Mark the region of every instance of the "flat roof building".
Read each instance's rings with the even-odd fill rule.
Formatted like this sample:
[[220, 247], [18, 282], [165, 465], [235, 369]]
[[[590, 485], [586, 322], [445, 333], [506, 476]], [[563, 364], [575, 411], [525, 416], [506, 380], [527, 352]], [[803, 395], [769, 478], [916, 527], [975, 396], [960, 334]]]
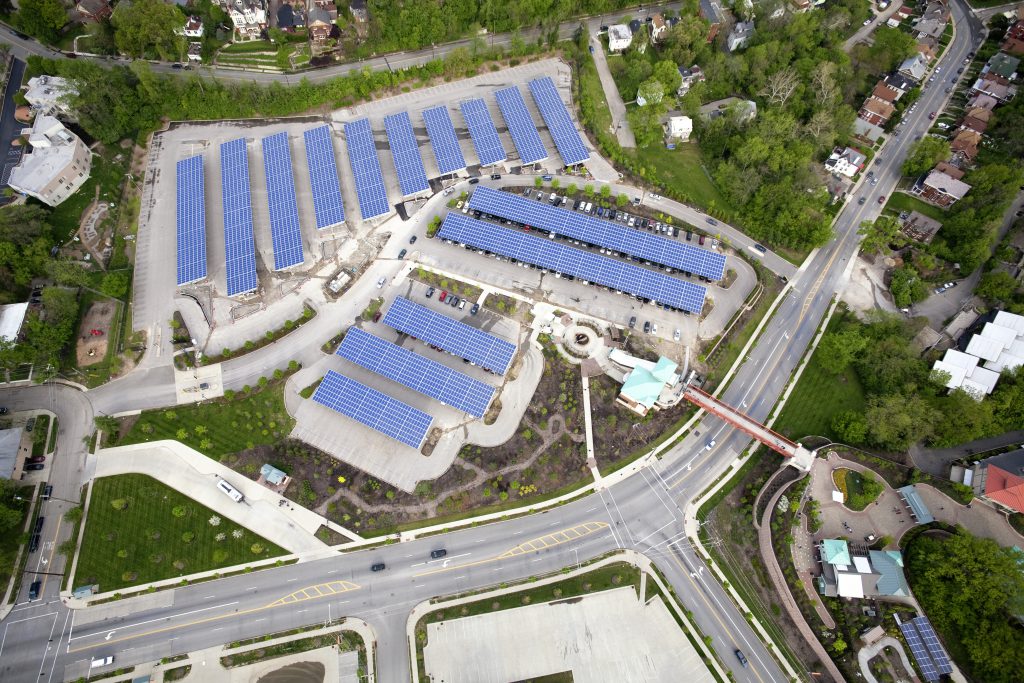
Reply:
[[36, 198], [50, 206], [57, 206], [74, 193], [88, 180], [91, 169], [91, 153], [82, 140], [62, 125], [56, 118], [46, 115], [38, 115], [31, 129], [23, 129], [22, 135], [27, 135], [33, 151], [24, 155], [18, 165], [12, 170], [8, 184], [14, 190]]

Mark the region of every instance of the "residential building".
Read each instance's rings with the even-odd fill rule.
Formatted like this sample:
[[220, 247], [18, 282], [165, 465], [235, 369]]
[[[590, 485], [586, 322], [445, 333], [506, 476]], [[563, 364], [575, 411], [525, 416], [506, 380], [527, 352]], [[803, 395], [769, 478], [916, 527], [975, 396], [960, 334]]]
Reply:
[[875, 99], [893, 106], [902, 97], [903, 92], [891, 86], [883, 81], [879, 81], [874, 88], [870, 96]]
[[334, 25], [327, 11], [318, 6], [313, 6], [309, 11], [307, 28], [308, 28], [310, 42], [317, 44], [322, 44], [330, 38], [331, 32]]
[[901, 22], [907, 19], [913, 15], [913, 8], [908, 5], [904, 4], [899, 8], [897, 9], [894, 15]]
[[690, 89], [695, 84], [706, 80], [705, 76], [701, 68], [697, 64], [688, 68], [678, 67], [681, 78], [681, 83], [676, 93], [680, 97], [684, 96]]
[[357, 23], [364, 24], [368, 23], [369, 17], [366, 0], [350, 0], [349, 7], [354, 19]]
[[1017, 93], [1017, 86], [1010, 84], [1008, 80], [994, 73], [986, 73], [974, 82], [972, 86], [972, 92], [989, 96], [1001, 103], [1006, 103], [1013, 99]]
[[910, 590], [904, 575], [902, 554], [898, 551], [886, 551], [870, 550], [859, 544], [851, 545], [844, 539], [823, 539], [819, 545], [822, 572], [818, 579], [818, 592], [830, 597], [861, 598], [888, 598], [901, 599], [910, 597]]
[[973, 479], [971, 483], [975, 494], [1011, 512], [1024, 513], [1024, 448], [987, 458], [975, 464], [973, 468]]
[[981, 74], [992, 73], [1011, 81], [1016, 80], [1018, 67], [1020, 63], [1020, 59], [1006, 54], [1001, 51], [992, 56], [983, 68]]
[[954, 158], [958, 160], [969, 164], [973, 162], [977, 156], [978, 152], [978, 147], [981, 140], [981, 134], [975, 131], [969, 130], [961, 130], [953, 139], [950, 143], [950, 148]]
[[918, 40], [915, 47], [915, 51], [922, 56], [929, 62], [935, 59], [939, 50], [938, 49], [938, 41], [934, 38], [930, 36], [926, 36]]
[[916, 211], [912, 211], [907, 214], [900, 214], [900, 221], [901, 231], [910, 238], [918, 242], [926, 244], [930, 243], [942, 225], [939, 221], [926, 216]]
[[914, 55], [907, 59], [898, 67], [898, 72], [920, 83], [927, 73], [928, 67], [928, 59], [919, 53], [915, 53]]
[[944, 173], [957, 180], [961, 180], [965, 174], [965, 171], [945, 161], [941, 161], [936, 164], [935, 169]]
[[110, 17], [112, 13], [112, 8], [110, 4], [107, 0], [79, 0], [75, 7], [77, 11], [84, 21], [98, 22], [105, 18]]
[[895, 107], [888, 103], [870, 98], [863, 103], [861, 108], [858, 112], [858, 117], [875, 126], [882, 126], [889, 120], [895, 111]]
[[1014, 55], [1024, 55], [1024, 20], [1019, 20], [1010, 26], [1005, 35], [1005, 40], [1001, 47], [1002, 51]]
[[962, 349], [948, 349], [942, 360], [934, 362], [933, 370], [948, 374], [945, 386], [951, 389], [960, 388], [979, 400], [992, 393], [1003, 371], [1016, 369], [1024, 364], [1024, 316], [997, 310], [990, 322], [986, 322], [980, 332], [960, 341]]
[[866, 161], [866, 156], [857, 150], [847, 147], [842, 149], [838, 148], [834, 149], [829, 157], [824, 163], [825, 166], [831, 173], [844, 176], [852, 179], [863, 167]]
[[756, 118], [757, 112], [757, 106], [755, 102], [748, 100], [742, 100], [736, 97], [729, 97], [724, 99], [711, 102], [700, 107], [700, 116], [707, 121], [713, 120], [730, 112], [734, 112], [740, 122], [748, 122]]
[[202, 38], [204, 34], [204, 27], [201, 19], [197, 16], [189, 16], [180, 33], [189, 38]]
[[709, 23], [709, 31], [707, 41], [709, 43], [713, 41], [717, 35], [719, 30], [724, 22], [725, 12], [719, 0], [699, 0], [699, 16], [704, 19]]
[[8, 184], [14, 190], [36, 198], [50, 206], [58, 206], [87, 181], [91, 170], [91, 153], [82, 140], [66, 128], [54, 117], [40, 114], [35, 120], [33, 126], [22, 130], [22, 135], [27, 137], [33, 151], [23, 155], [20, 162], [11, 172]]
[[726, 43], [729, 53], [746, 47], [755, 30], [755, 26], [753, 21], [748, 21], [744, 22], [737, 22], [726, 38]]
[[332, 23], [337, 20], [338, 16], [337, 8], [333, 0], [313, 0], [313, 5], [327, 12]]
[[941, 36], [945, 29], [946, 21], [938, 18], [933, 18], [927, 19], [923, 18], [914, 25], [915, 36], [919, 39], [928, 36], [937, 38]]
[[667, 137], [672, 140], [688, 141], [693, 130], [693, 122], [691, 118], [687, 116], [673, 116], [668, 119], [667, 128]]
[[668, 27], [664, 17], [661, 13], [657, 13], [651, 18], [650, 29], [650, 38], [653, 43], [656, 43], [663, 39], [666, 33]]
[[244, 40], [258, 39], [263, 31], [267, 28], [267, 20], [266, 7], [263, 0], [220, 0], [222, 9], [227, 13], [233, 24], [237, 38]]
[[26, 302], [9, 304], [0, 306], [0, 343], [13, 343], [19, 340], [20, 332], [29, 308], [29, 302]]
[[985, 122], [986, 124], [990, 122], [992, 115], [992, 110], [981, 107], [968, 107], [965, 116], [977, 119], [977, 120]]
[[198, 42], [190, 42], [187, 51], [187, 60], [190, 62], [202, 62], [202, 44]]
[[963, 131], [965, 130], [975, 132], [981, 135], [987, 130], [988, 125], [987, 120], [983, 120], [967, 114], [960, 122], [958, 130]]
[[932, 170], [910, 190], [924, 200], [943, 208], [947, 208], [965, 196], [970, 190], [971, 186], [940, 171]]
[[812, 3], [808, 0], [789, 0], [795, 12], [801, 13], [809, 11], [812, 7]]
[[885, 77], [884, 81], [888, 86], [900, 92], [901, 96], [905, 94], [914, 88], [919, 84], [899, 72], [895, 72]]
[[966, 106], [970, 109], [983, 109], [992, 112], [999, 103], [999, 101], [993, 97], [981, 93], [977, 93], [968, 100]]
[[608, 32], [609, 50], [612, 52], [620, 52], [628, 48], [632, 42], [633, 34], [627, 25], [623, 24], [617, 24], [609, 26]]
[[37, 116], [41, 115], [58, 116], [67, 119], [74, 119], [74, 114], [70, 105], [70, 100], [78, 94], [77, 90], [71, 81], [58, 76], [41, 75], [29, 79], [25, 94], [25, 98]]
[[276, 19], [278, 29], [288, 32], [292, 32], [296, 29], [295, 13], [292, 5], [288, 3], [283, 3], [278, 7]]

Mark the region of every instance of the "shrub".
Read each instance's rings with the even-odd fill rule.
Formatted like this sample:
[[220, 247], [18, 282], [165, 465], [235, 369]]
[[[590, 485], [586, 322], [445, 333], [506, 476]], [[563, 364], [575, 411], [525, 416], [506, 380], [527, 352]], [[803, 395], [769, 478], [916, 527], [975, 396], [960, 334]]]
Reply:
[[181, 518], [188, 514], [188, 510], [186, 506], [182, 505], [179, 505], [172, 508], [172, 513], [174, 517]]
[[122, 498], [111, 500], [111, 505], [115, 510], [122, 511], [128, 508], [129, 500]]

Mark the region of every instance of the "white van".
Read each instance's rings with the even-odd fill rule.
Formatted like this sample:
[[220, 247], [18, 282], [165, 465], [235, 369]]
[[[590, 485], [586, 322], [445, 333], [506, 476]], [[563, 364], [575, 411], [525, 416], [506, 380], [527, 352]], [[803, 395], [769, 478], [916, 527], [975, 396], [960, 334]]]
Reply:
[[223, 479], [218, 479], [216, 485], [220, 491], [236, 502], [242, 502], [244, 498], [243, 494]]
[[90, 668], [102, 667], [113, 663], [115, 657], [111, 656], [107, 656], [94, 659], [91, 662]]

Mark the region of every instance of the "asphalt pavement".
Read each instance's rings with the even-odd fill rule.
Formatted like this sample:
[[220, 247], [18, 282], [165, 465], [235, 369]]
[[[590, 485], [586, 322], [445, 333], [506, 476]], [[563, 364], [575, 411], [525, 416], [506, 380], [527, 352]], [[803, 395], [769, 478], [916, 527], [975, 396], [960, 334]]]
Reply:
[[[0, 643], [0, 674], [6, 681], [53, 680], [87, 674], [89, 658], [110, 653], [119, 667], [345, 614], [364, 618], [376, 632], [381, 681], [408, 681], [409, 663], [406, 655], [405, 619], [414, 604], [435, 595], [446, 595], [557, 570], [619, 547], [633, 548], [653, 558], [737, 681], [787, 680], [722, 587], [711, 576], [691, 548], [683, 531], [684, 507], [704, 490], [746, 449], [751, 440], [718, 420], [708, 416], [654, 465], [584, 499], [531, 516], [186, 587], [100, 608], [71, 612], [56, 599], [56, 581], [47, 581], [42, 601], [21, 605], [5, 621]], [[878, 203], [853, 201], [839, 214], [834, 240], [813, 254], [792, 280], [763, 334], [752, 347], [721, 398], [758, 419], [766, 419], [806, 348], [834, 294], [844, 286], [858, 246], [857, 227], [880, 212]], [[88, 433], [95, 396], [107, 407], [134, 403], [136, 391], [151, 402], [157, 400], [168, 380], [146, 371], [138, 380], [131, 375], [110, 385], [112, 388], [83, 393], [50, 386], [3, 390], [5, 402], [35, 408], [49, 400], [61, 417], [60, 466], [53, 471], [62, 488], [84, 481], [82, 436]], [[858, 191], [886, 195], [895, 189], [900, 166], [915, 132], [927, 130], [927, 111], [936, 110], [944, 97], [939, 87], [924, 92], [918, 112], [877, 157], [878, 187]], [[952, 5], [959, 34], [941, 63], [953, 66], [972, 48], [978, 26], [968, 21], [959, 2]], [[588, 527], [589, 533], [539, 550], [522, 544], [563, 530]], [[304, 353], [290, 334], [283, 358]], [[58, 525], [43, 534], [56, 543], [68, 533]], [[749, 669], [738, 666], [733, 649], [742, 649], [750, 663]], [[445, 559], [432, 561], [428, 552], [442, 546], [449, 552]], [[370, 573], [373, 561], [385, 561], [387, 572]], [[225, 386], [234, 387], [246, 373], [225, 377]], [[375, 270], [359, 280], [368, 283], [377, 276]], [[718, 443], [712, 450], [703, 447], [710, 438]]]
[[[0, 113], [0, 175], [7, 165], [13, 166], [19, 161], [24, 150], [11, 144], [20, 136], [23, 125], [15, 119], [14, 113], [17, 107], [14, 96], [20, 89], [26, 65], [22, 60], [14, 59], [11, 66], [8, 80], [5, 88], [2, 109]], [[6, 187], [6, 176], [0, 182], [0, 189]], [[5, 203], [10, 200], [3, 198], [0, 202]]]

